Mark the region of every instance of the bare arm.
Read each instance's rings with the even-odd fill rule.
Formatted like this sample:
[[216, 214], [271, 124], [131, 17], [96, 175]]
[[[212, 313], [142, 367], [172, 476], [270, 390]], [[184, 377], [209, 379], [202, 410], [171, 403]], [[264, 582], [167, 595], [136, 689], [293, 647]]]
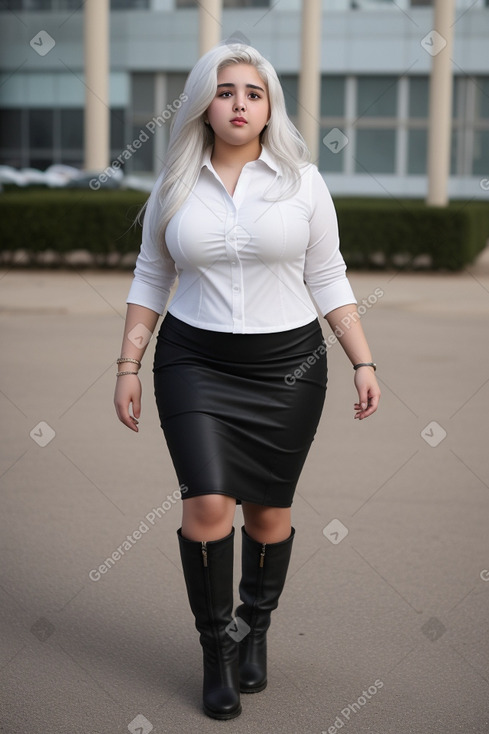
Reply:
[[[145, 307], [129, 303], [127, 309], [123, 340], [120, 354], [124, 357], [134, 358], [141, 361], [159, 317], [158, 313]], [[141, 384], [138, 375], [125, 375], [117, 377], [114, 400], [116, 412], [122, 423], [134, 431], [138, 432], [138, 421], [141, 411]], [[118, 371], [127, 371], [134, 372], [138, 371], [138, 365], [129, 362], [118, 365]], [[132, 406], [132, 416], [130, 412], [130, 406]]]
[[[350, 304], [338, 308], [326, 314], [325, 317], [333, 331], [336, 335], [343, 349], [353, 365], [365, 362], [373, 362], [372, 357], [360, 320], [355, 304]], [[372, 367], [360, 367], [355, 372], [354, 380], [358, 395], [358, 402], [354, 406], [356, 412], [354, 417], [361, 420], [373, 414], [377, 409], [381, 393]]]

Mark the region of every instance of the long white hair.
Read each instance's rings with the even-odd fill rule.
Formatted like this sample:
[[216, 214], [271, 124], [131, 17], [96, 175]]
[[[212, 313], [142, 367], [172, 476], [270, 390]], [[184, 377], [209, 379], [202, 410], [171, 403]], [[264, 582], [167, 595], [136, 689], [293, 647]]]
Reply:
[[309, 161], [309, 151], [302, 136], [287, 116], [283, 91], [275, 69], [256, 49], [244, 44], [222, 42], [200, 58], [189, 74], [183, 92], [183, 102], [173, 117], [168, 146], [160, 176], [161, 182], [156, 194], [161, 204], [161, 217], [155, 230], [163, 254], [169, 256], [165, 241], [166, 228], [170, 220], [189, 196], [200, 173], [204, 151], [214, 143], [214, 133], [211, 127], [204, 123], [204, 114], [216, 95], [218, 73], [227, 66], [240, 63], [254, 66], [267, 88], [270, 106], [269, 123], [261, 134], [261, 142], [271, 153], [277, 161], [281, 174], [277, 181], [278, 190], [272, 198], [267, 189], [264, 197], [270, 201], [291, 197], [300, 186], [300, 167]]

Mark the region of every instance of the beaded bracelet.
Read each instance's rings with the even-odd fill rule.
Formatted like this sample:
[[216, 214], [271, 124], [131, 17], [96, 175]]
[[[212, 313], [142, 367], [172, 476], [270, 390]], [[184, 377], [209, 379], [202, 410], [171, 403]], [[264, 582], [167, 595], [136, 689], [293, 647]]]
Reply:
[[125, 375], [138, 375], [138, 372], [130, 371], [118, 371], [120, 372], [116, 372], [116, 377], [122, 376]]

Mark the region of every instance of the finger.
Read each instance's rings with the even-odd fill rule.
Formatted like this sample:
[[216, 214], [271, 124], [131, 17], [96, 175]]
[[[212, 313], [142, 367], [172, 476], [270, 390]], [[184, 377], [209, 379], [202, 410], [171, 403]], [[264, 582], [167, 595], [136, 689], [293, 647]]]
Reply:
[[132, 406], [133, 414], [137, 419], [140, 418], [141, 410], [141, 398], [139, 397], [134, 397], [132, 402]]
[[356, 403], [354, 407], [357, 412], [354, 417], [361, 420], [373, 414], [377, 410], [380, 397], [381, 396], [376, 394], [371, 396], [367, 399], [367, 405], [365, 408], [363, 403]]
[[129, 415], [127, 421], [126, 419], [122, 421], [127, 427], [136, 432], [138, 432], [139, 428], [138, 427], [138, 421], [133, 417]]
[[128, 408], [124, 405], [116, 405], [116, 410], [119, 420], [126, 426], [132, 430], [138, 432], [138, 420], [134, 417], [129, 414]]
[[369, 403], [369, 397], [367, 388], [358, 388], [358, 395], [359, 399], [357, 404], [359, 410], [367, 410]]

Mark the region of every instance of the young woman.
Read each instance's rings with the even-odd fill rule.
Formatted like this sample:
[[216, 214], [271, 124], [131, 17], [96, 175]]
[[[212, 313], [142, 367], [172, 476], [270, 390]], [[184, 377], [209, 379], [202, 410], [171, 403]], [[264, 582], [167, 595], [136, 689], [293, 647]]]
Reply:
[[[203, 701], [205, 714], [216, 719], [230, 719], [241, 714], [240, 694], [262, 691], [267, 684], [266, 633], [284, 585], [295, 531], [290, 522], [294, 491], [321, 416], [327, 383], [326, 350], [314, 303], [327, 319], [353, 366], [358, 399], [354, 417], [362, 420], [376, 411], [380, 395], [371, 354], [361, 326], [338, 242], [337, 220], [331, 197], [317, 168], [309, 163], [306, 144], [286, 115], [283, 93], [274, 68], [253, 47], [221, 44], [202, 57], [190, 73], [184, 91], [185, 101], [175, 115], [164, 165], [146, 206], [141, 247], [130, 292], [115, 397], [118, 418], [136, 432], [141, 410], [141, 385], [137, 373], [144, 351], [178, 275], [178, 286], [159, 331], [154, 358], [154, 388], [161, 424], [182, 491], [183, 522], [177, 532], [188, 597], [203, 650]], [[233, 622], [233, 575], [234, 517], [237, 502], [243, 509], [241, 602]]]

